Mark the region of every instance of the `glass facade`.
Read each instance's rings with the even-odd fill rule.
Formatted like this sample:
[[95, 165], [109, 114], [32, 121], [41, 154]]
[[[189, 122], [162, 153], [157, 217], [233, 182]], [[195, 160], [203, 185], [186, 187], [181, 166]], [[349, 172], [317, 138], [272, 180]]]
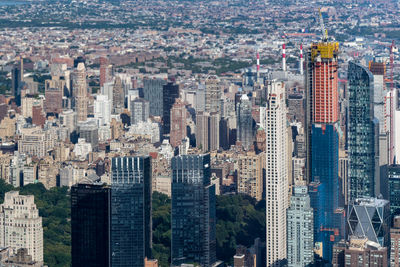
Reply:
[[390, 204], [390, 208], [392, 217], [397, 216], [395, 215], [400, 215], [400, 165], [390, 165], [388, 168], [388, 191]]
[[349, 116], [348, 139], [349, 171], [349, 182], [350, 200], [360, 197], [373, 197], [375, 184], [374, 182], [375, 166], [375, 131], [373, 101], [373, 75], [367, 68], [357, 63], [349, 62], [348, 76], [349, 88]]
[[144, 261], [145, 257], [151, 258], [151, 239], [152, 235], [151, 210], [151, 190], [152, 186], [151, 163], [150, 157], [117, 157], [112, 159], [112, 172], [111, 213], [111, 241], [112, 267], [144, 266]]
[[210, 185], [210, 154], [205, 155], [183, 155], [172, 158], [172, 223], [172, 227], [171, 254], [172, 266], [176, 266], [185, 263], [198, 263], [203, 267], [212, 266], [216, 261], [216, 237], [215, 226], [216, 222], [215, 207], [215, 185]]
[[391, 218], [389, 201], [375, 198], [359, 198], [352, 201], [348, 208], [348, 234], [354, 236], [363, 236], [368, 238], [369, 240], [377, 243], [384, 247], [390, 247], [390, 230]]
[[77, 267], [84, 267], [88, 266], [97, 267], [105, 267], [110, 266], [110, 256], [109, 237], [110, 233], [109, 229], [110, 223], [110, 187], [101, 185], [85, 184], [76, 184], [71, 189], [71, 216], [72, 266]]
[[338, 202], [339, 197], [338, 160], [338, 155], [339, 141], [337, 128], [337, 124], [313, 124], [311, 133], [312, 135], [312, 163], [311, 170], [313, 185], [310, 191], [311, 201], [312, 207], [315, 211], [314, 216], [314, 241], [323, 243], [323, 258], [331, 262], [333, 244], [338, 241], [343, 234], [341, 230], [341, 221], [342, 217], [337, 212], [339, 207]]

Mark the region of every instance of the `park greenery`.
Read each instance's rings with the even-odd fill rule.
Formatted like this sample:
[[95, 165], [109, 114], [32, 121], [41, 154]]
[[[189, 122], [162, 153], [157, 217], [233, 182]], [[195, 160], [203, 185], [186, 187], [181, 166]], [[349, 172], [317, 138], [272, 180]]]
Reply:
[[[231, 262], [236, 250], [237, 245], [251, 246], [255, 238], [259, 237], [265, 241], [265, 201], [258, 202], [254, 199], [248, 196], [242, 195], [223, 195], [217, 196], [216, 207], [217, 222], [216, 229], [217, 253], [217, 258], [226, 262]], [[170, 213], [171, 211], [171, 201], [166, 195], [155, 192], [153, 195], [153, 257], [159, 260], [159, 266], [165, 267], [169, 266], [170, 259], [171, 227]]]
[[5, 193], [12, 190], [18, 190], [23, 195], [35, 195], [35, 204], [39, 210], [39, 214], [42, 218], [44, 241], [44, 261], [48, 266], [63, 267], [70, 266], [71, 258], [71, 240], [70, 217], [70, 200], [67, 187], [59, 188], [53, 188], [48, 190], [40, 183], [34, 184], [30, 184], [20, 188], [15, 188], [11, 185], [5, 183], [4, 180], [0, 179], [0, 202], [3, 203]]
[[[17, 190], [23, 195], [35, 195], [35, 203], [43, 220], [44, 244], [44, 261], [48, 266], [61, 267], [70, 266], [71, 258], [71, 239], [70, 216], [70, 197], [67, 187], [47, 189], [40, 183], [34, 184], [30, 184], [20, 188], [16, 188], [0, 179], [0, 203], [3, 203], [5, 193], [12, 190]], [[265, 205], [264, 201], [257, 202], [256, 200], [248, 196], [242, 195], [225, 195], [216, 197], [216, 208], [217, 222], [216, 226], [217, 258], [226, 262], [231, 262], [237, 245], [251, 246], [255, 238], [259, 237], [264, 241], [265, 225]], [[154, 191], [153, 198], [153, 212], [152, 216], [153, 224], [153, 244], [152, 257], [158, 259], [160, 267], [166, 267], [170, 265], [171, 224], [171, 200], [168, 196]]]

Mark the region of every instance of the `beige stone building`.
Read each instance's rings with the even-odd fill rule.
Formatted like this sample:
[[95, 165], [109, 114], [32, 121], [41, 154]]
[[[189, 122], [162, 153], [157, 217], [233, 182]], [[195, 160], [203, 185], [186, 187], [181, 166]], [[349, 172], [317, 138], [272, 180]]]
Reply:
[[33, 261], [43, 262], [43, 236], [42, 219], [39, 215], [39, 211], [34, 202], [34, 195], [21, 196], [18, 191], [10, 191], [5, 194], [4, 203], [0, 205], [0, 247], [9, 247], [13, 250], [13, 254], [17, 254], [18, 249], [23, 248], [27, 249], [28, 253], [32, 258]]

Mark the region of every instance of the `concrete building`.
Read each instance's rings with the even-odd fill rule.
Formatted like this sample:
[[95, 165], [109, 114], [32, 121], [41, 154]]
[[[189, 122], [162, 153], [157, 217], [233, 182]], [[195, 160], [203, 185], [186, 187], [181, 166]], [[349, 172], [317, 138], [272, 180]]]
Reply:
[[16, 191], [12, 191], [5, 193], [4, 203], [0, 205], [0, 247], [11, 247], [14, 254], [17, 254], [18, 249], [23, 248], [27, 249], [28, 253], [32, 258], [33, 261], [43, 262], [43, 236], [42, 219], [39, 215], [39, 211], [36, 207], [33, 195], [22, 196]]
[[185, 105], [181, 99], [176, 99], [175, 104], [172, 106], [170, 114], [171, 121], [170, 126], [170, 143], [173, 147], [177, 147], [181, 144], [183, 139], [187, 136], [187, 130], [186, 126], [187, 114], [186, 106]]
[[94, 103], [94, 116], [98, 121], [98, 126], [107, 125], [109, 125], [111, 120], [111, 102], [106, 95], [97, 95], [95, 100]]
[[112, 105], [113, 113], [119, 114], [120, 113], [121, 113], [124, 107], [124, 103], [125, 97], [124, 91], [122, 83], [122, 80], [118, 75], [115, 79], [114, 83], [113, 92]]
[[288, 167], [287, 152], [288, 141], [285, 96], [285, 88], [283, 82], [272, 81], [269, 86], [267, 107], [266, 114], [266, 184], [265, 188], [266, 204], [266, 224], [268, 225], [266, 233], [266, 260], [267, 266], [283, 266], [285, 260], [287, 255], [286, 250], [286, 210], [288, 207], [288, 175], [287, 171]]
[[393, 267], [399, 267], [400, 265], [400, 216], [395, 216], [393, 220], [393, 226], [390, 230], [390, 266]]
[[50, 87], [45, 90], [45, 112], [48, 114], [58, 114], [62, 112], [63, 105], [62, 101], [63, 93], [63, 91], [59, 88]]
[[265, 157], [264, 153], [256, 154], [253, 152], [246, 152], [248, 153], [238, 155], [237, 166], [237, 192], [249, 195], [259, 201], [262, 199], [263, 191], [263, 161], [265, 161]]
[[76, 79], [76, 83], [75, 83], [77, 88], [74, 88], [75, 94], [75, 102], [76, 106], [77, 120], [78, 122], [87, 120], [88, 108], [87, 86], [86, 79], [86, 71], [84, 63], [83, 64], [82, 62], [78, 64], [75, 75]]
[[220, 109], [220, 105], [219, 103], [221, 95], [220, 80], [217, 76], [213, 75], [212, 75], [208, 77], [207, 78], [205, 82], [205, 111], [210, 113], [214, 112], [218, 112], [219, 114]]
[[287, 253], [288, 267], [307, 266], [312, 265], [314, 260], [314, 254], [313, 247], [314, 249], [313, 228], [313, 210], [310, 205], [310, 198], [308, 194], [307, 186], [295, 186], [293, 192], [289, 209], [287, 211]]
[[369, 240], [365, 237], [360, 237], [350, 236], [350, 241], [346, 243], [342, 242], [339, 243], [334, 246], [334, 250], [332, 262], [334, 267], [339, 267], [368, 266], [388, 266], [388, 254], [387, 247], [382, 247], [377, 243]]
[[139, 123], [140, 122], [147, 122], [148, 119], [150, 114], [150, 110], [149, 101], [146, 100], [141, 98], [136, 98], [130, 102], [131, 118], [131, 125], [135, 125]]

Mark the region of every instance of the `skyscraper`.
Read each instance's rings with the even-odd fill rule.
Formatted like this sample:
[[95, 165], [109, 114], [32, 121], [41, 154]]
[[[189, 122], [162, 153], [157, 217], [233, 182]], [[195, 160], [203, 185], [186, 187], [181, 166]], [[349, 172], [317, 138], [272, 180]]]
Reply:
[[76, 98], [76, 103], [77, 121], [85, 121], [87, 118], [87, 111], [88, 103], [87, 94], [86, 75], [86, 71], [84, 63], [78, 63], [76, 71], [76, 84], [77, 88], [74, 88], [76, 92], [75, 94]]
[[339, 179], [338, 175], [339, 149], [339, 127], [338, 123], [339, 117], [338, 88], [338, 63], [339, 45], [335, 42], [324, 41], [317, 43], [313, 43], [306, 54], [306, 103], [307, 108], [306, 117], [306, 125], [305, 129], [307, 150], [306, 169], [306, 177], [312, 181], [316, 186], [311, 190], [312, 200], [311, 202], [314, 209], [314, 241], [322, 244], [323, 259], [331, 262], [333, 244], [343, 238], [344, 212], [339, 206]]
[[124, 107], [124, 103], [125, 97], [124, 91], [122, 83], [122, 80], [118, 75], [115, 79], [114, 83], [113, 92], [113, 112], [116, 113], [120, 113]]
[[130, 104], [131, 108], [131, 125], [134, 125], [140, 122], [147, 122], [147, 121], [149, 117], [149, 112], [150, 108], [149, 103], [147, 100], [140, 98], [135, 98], [137, 99], [132, 100]]
[[110, 209], [111, 193], [111, 187], [99, 184], [78, 184], [71, 187], [71, 244], [72, 266], [77, 267], [81, 266], [104, 267], [111, 267], [110, 241], [110, 219], [111, 213]]
[[220, 85], [220, 81], [218, 77], [214, 75], [207, 77], [205, 84], [206, 88], [205, 89], [205, 111], [208, 112], [219, 112], [220, 110], [220, 98], [221, 92]]
[[187, 112], [186, 107], [182, 100], [178, 98], [179, 99], [176, 99], [175, 103], [172, 107], [170, 116], [171, 120], [170, 127], [170, 144], [174, 147], [176, 147], [180, 145], [182, 141], [187, 135], [186, 123], [187, 117]]
[[236, 111], [237, 113], [236, 117], [237, 121], [237, 127], [238, 131], [237, 136], [237, 140], [241, 142], [242, 147], [246, 150], [249, 150], [253, 144], [254, 139], [253, 132], [253, 124], [252, 109], [252, 105], [250, 100], [247, 95], [248, 94], [243, 94], [240, 99], [240, 102], [238, 103]]
[[170, 133], [171, 115], [171, 109], [174, 104], [176, 99], [179, 98], [179, 85], [177, 85], [171, 82], [169, 82], [163, 86], [163, 107], [162, 105], [163, 111], [163, 134], [167, 134]]
[[150, 104], [150, 115], [153, 116], [163, 116], [163, 87], [166, 83], [166, 81], [162, 79], [144, 79], [143, 82], [143, 91], [144, 99], [146, 99]]
[[367, 68], [357, 63], [349, 62], [348, 72], [349, 92], [349, 126], [348, 131], [349, 177], [350, 200], [360, 197], [373, 197], [375, 194], [374, 182], [375, 172], [375, 132], [374, 114], [373, 101], [374, 94], [373, 85], [373, 75]]
[[389, 166], [388, 167], [388, 199], [390, 202], [390, 208], [392, 217], [399, 215], [400, 215], [400, 165], [391, 165]]
[[237, 192], [248, 195], [254, 198], [258, 201], [262, 200], [263, 192], [263, 162], [265, 159], [265, 155], [262, 153], [256, 155], [254, 151], [250, 151], [245, 154], [239, 154], [237, 161]]
[[265, 188], [266, 202], [266, 225], [268, 225], [266, 232], [266, 260], [267, 266], [283, 266], [286, 258], [286, 210], [288, 206], [288, 175], [287, 171], [288, 167], [287, 152], [288, 140], [286, 115], [287, 111], [285, 100], [285, 87], [282, 82], [272, 81], [268, 86], [268, 90], [266, 116], [266, 184]]
[[10, 247], [15, 255], [18, 249], [23, 248], [27, 249], [29, 254], [32, 258], [33, 261], [43, 262], [43, 236], [42, 219], [39, 215], [39, 211], [34, 202], [34, 195], [28, 195], [26, 196], [20, 195], [18, 191], [12, 191], [5, 193], [4, 203], [0, 205], [0, 247]]
[[145, 157], [118, 157], [112, 158], [111, 171], [111, 238], [111, 262], [113, 267], [144, 266], [145, 257], [151, 258], [152, 236], [152, 226], [151, 213], [152, 207], [151, 203], [152, 185], [151, 158], [147, 156]]
[[177, 266], [183, 263], [190, 263], [195, 262], [205, 267], [211, 267], [216, 261], [216, 242], [215, 185], [210, 183], [210, 154], [203, 155], [182, 155], [172, 158], [172, 216], [171, 256], [172, 266]]
[[347, 220], [349, 232], [349, 235], [354, 236], [362, 236], [367, 238], [371, 241], [378, 243], [383, 247], [390, 247], [390, 232], [391, 218], [389, 201], [383, 199], [371, 198], [358, 198], [353, 200], [349, 203], [347, 212], [348, 216]]
[[314, 248], [313, 235], [313, 210], [310, 205], [310, 198], [307, 191], [307, 186], [295, 186], [293, 191], [294, 193], [291, 198], [290, 206], [287, 211], [287, 249], [288, 267], [307, 266], [313, 263], [314, 257], [313, 246]]

